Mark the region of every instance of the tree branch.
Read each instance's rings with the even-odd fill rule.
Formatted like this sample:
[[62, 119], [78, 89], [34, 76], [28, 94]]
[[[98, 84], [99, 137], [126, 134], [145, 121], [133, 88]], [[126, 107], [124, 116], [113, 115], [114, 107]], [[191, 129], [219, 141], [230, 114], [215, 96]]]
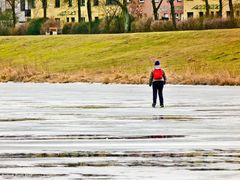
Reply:
[[164, 0], [161, 0], [158, 5], [157, 7], [157, 11], [158, 11], [163, 1]]

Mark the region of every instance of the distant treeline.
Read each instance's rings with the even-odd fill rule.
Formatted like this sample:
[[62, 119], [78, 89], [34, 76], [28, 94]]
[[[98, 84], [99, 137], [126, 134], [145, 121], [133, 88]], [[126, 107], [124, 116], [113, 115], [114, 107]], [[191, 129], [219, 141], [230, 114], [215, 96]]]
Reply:
[[[33, 19], [23, 24], [12, 27], [11, 24], [11, 19], [7, 20], [6, 19], [2, 20], [0, 18], [0, 35], [40, 35], [50, 31], [49, 30], [50, 27], [57, 27], [59, 34], [90, 34], [113, 33], [124, 33], [124, 20], [120, 17], [114, 17], [110, 23], [104, 19], [91, 22], [71, 23], [65, 23], [62, 27], [58, 22], [53, 19], [45, 19], [43, 18]], [[131, 30], [128, 32], [156, 32], [163, 31], [186, 30], [196, 30], [215, 29], [240, 28], [240, 19], [236, 19], [232, 20], [229, 18], [201, 18], [195, 19], [191, 18], [183, 21], [178, 21], [175, 29], [171, 21], [158, 20], [154, 20], [151, 18], [144, 17], [142, 18], [132, 20], [131, 25]]]

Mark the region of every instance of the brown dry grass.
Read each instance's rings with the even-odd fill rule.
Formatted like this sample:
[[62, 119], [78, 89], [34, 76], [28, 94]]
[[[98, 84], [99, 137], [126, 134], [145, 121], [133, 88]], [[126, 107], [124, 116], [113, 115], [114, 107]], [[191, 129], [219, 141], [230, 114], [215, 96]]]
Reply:
[[[86, 71], [67, 73], [52, 73], [42, 70], [37, 70], [33, 67], [24, 65], [24, 66], [11, 67], [11, 66], [0, 67], [0, 82], [10, 82], [8, 81], [17, 82], [34, 82], [39, 83], [41, 82], [58, 83], [85, 82], [92, 83], [94, 82], [107, 84], [111, 83], [126, 84], [148, 84], [148, 74], [141, 74], [130, 76], [129, 74], [123, 73], [119, 71], [103, 72], [90, 72]], [[186, 71], [185, 73], [177, 74], [168, 72], [168, 83], [173, 84], [193, 84], [198, 85], [196, 84], [207, 85], [240, 85], [240, 76], [233, 76], [226, 71], [218, 74], [209, 74], [203, 75], [191, 72], [192, 71]]]

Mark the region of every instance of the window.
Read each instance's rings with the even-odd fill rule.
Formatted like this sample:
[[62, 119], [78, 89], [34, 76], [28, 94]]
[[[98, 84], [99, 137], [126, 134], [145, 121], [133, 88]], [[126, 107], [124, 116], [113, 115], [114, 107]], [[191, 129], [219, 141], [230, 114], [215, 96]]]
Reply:
[[187, 12], [187, 16], [188, 18], [192, 18], [194, 14], [192, 13], [194, 12]]
[[20, 7], [21, 11], [25, 11], [25, 0], [21, 0], [20, 3]]
[[214, 17], [214, 12], [212, 10], [211, 15], [211, 17]]
[[72, 0], [68, 0], [68, 6], [71, 7], [72, 7]]
[[81, 6], [85, 6], [85, 0], [81, 0]]
[[230, 11], [226, 11], [227, 18], [228, 17], [230, 17], [230, 13], [231, 15]]
[[113, 0], [106, 0], [106, 5], [111, 5], [115, 4], [115, 1]]
[[203, 17], [204, 15], [204, 13], [203, 12], [199, 12], [199, 17]]
[[98, 6], [99, 4], [99, 0], [94, 0], [93, 4], [94, 6]]
[[164, 13], [164, 17], [167, 18], [169, 18], [169, 15], [166, 13]]
[[240, 16], [240, 11], [236, 11], [236, 16]]
[[55, 0], [55, 8], [60, 8], [60, 0]]
[[95, 17], [95, 21], [99, 21], [99, 17]]
[[32, 10], [29, 9], [25, 10], [25, 17], [31, 17], [31, 11]]
[[168, 13], [164, 13], [163, 18], [162, 16], [162, 20], [169, 20], [169, 16]]
[[71, 22], [75, 22], [75, 18], [73, 16], [71, 19]]
[[69, 22], [69, 17], [68, 18], [67, 16], [66, 21]]
[[60, 18], [55, 18], [55, 21], [58, 23], [60, 23]]

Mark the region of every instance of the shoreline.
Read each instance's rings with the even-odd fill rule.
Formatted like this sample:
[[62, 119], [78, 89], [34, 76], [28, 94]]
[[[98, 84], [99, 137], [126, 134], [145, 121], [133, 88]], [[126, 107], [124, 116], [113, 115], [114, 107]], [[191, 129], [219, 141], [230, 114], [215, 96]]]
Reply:
[[[90, 83], [113, 84], [117, 84], [148, 85], [148, 76], [143, 74], [132, 76], [134, 77], [128, 77], [128, 75], [124, 73], [103, 73], [99, 74], [85, 73], [78, 72], [74, 73], [58, 73], [36, 72], [30, 72], [26, 71], [23, 72], [13, 71], [14, 73], [7, 74], [0, 71], [0, 83], [16, 82], [17, 83], [60, 83], [64, 84], [65, 83]], [[174, 76], [168, 73], [167, 79], [167, 84], [176, 85], [200, 85], [223, 86], [240, 86], [240, 76], [236, 77], [228, 77], [225, 79], [221, 78], [221, 76], [217, 75], [208, 75], [204, 77], [199, 75], [193, 75], [179, 74], [178, 76]]]
[[[114, 85], [137, 86], [145, 86], [151, 88], [153, 87], [149, 87], [148, 84], [142, 84], [120, 83], [110, 83], [106, 84], [98, 82], [70, 82], [66, 83], [56, 82], [31, 82], [15, 81], [1, 82], [0, 80], [0, 85], [9, 84], [37, 84], [35, 85], [39, 84], [54, 85], [61, 85], [74, 84], [91, 85]], [[194, 86], [205, 87], [236, 87], [236, 88], [240, 87], [240, 85], [212, 85], [194, 84], [176, 84], [168, 83], [164, 86], [191, 86], [196, 87]]]

